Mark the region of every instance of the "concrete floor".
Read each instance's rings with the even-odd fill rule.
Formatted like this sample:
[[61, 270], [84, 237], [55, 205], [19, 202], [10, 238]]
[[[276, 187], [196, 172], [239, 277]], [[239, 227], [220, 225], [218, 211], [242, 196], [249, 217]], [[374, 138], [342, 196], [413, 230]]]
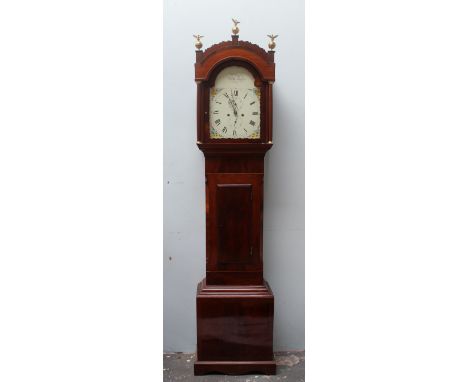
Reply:
[[164, 366], [164, 382], [181, 381], [212, 382], [232, 382], [236, 381], [249, 382], [276, 381], [285, 381], [304, 382], [305, 368], [305, 351], [296, 352], [279, 352], [275, 353], [275, 358], [277, 362], [277, 376], [253, 375], [231, 376], [217, 374], [201, 376], [193, 376], [193, 366], [195, 359], [195, 354], [179, 353], [164, 353], [163, 368]]

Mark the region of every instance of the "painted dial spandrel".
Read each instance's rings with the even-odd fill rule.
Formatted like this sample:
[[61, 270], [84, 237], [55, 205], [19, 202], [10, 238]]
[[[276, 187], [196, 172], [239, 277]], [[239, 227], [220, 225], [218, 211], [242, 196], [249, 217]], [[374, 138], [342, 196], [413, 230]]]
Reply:
[[237, 66], [232, 66], [224, 69], [218, 74], [214, 85], [210, 90], [210, 138], [215, 139], [260, 139], [260, 89], [254, 86], [254, 77], [247, 69]]

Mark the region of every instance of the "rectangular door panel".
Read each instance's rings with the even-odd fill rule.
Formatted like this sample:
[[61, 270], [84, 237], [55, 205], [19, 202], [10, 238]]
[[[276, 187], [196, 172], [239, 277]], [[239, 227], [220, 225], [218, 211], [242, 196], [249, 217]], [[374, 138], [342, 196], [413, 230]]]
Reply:
[[262, 209], [262, 195], [263, 189], [262, 184], [263, 174], [207, 174], [207, 271], [254, 271], [261, 270], [261, 253]]
[[250, 262], [252, 243], [252, 184], [216, 184], [216, 209], [217, 213], [216, 220], [218, 247], [218, 263], [222, 264]]

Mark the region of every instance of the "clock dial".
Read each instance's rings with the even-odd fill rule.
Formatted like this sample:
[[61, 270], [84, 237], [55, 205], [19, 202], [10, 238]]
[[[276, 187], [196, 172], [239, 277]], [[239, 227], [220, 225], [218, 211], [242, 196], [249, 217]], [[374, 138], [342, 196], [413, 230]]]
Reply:
[[215, 82], [215, 86], [211, 88], [210, 95], [210, 138], [217, 139], [256, 139], [260, 138], [260, 90], [254, 84], [254, 79], [251, 73], [245, 68], [236, 66], [232, 66], [225, 69], [219, 73]]

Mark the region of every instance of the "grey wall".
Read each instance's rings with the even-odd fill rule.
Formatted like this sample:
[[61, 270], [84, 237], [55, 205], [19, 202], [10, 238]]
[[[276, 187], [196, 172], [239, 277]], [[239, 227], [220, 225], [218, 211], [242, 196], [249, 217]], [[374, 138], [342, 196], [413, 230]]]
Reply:
[[164, 351], [196, 351], [195, 295], [197, 283], [204, 277], [205, 267], [204, 157], [196, 145], [196, 86], [194, 80], [195, 52], [193, 34], [205, 35], [203, 50], [215, 43], [230, 39], [231, 17], [240, 20], [240, 39], [255, 43], [267, 49], [268, 33], [278, 34], [276, 53], [276, 81], [274, 85], [274, 145], [265, 158], [264, 209], [264, 275], [272, 287], [275, 297], [275, 314], [274, 343], [275, 350], [304, 349], [304, 83], [304, 5], [302, 1], [237, 0], [232, 2], [217, 0], [188, 1], [184, 0], [166, 0], [164, 4], [164, 301]]

